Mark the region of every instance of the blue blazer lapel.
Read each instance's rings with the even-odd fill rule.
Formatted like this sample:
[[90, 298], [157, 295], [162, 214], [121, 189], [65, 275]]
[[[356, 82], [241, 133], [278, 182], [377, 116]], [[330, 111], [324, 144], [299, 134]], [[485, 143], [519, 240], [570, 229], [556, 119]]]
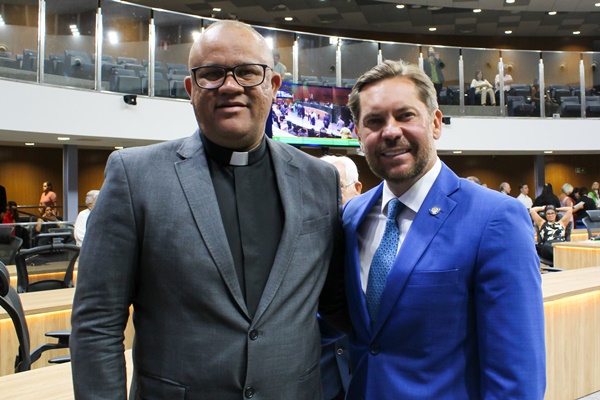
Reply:
[[350, 201], [344, 210], [344, 230], [346, 233], [346, 258], [347, 262], [346, 271], [346, 290], [347, 296], [355, 296], [355, 305], [359, 305], [350, 313], [354, 315], [358, 314], [362, 324], [358, 325], [358, 321], [354, 321], [355, 329], [364, 329], [370, 333], [370, 318], [368, 314], [365, 297], [363, 293], [360, 274], [360, 266], [357, 230], [364, 219], [376, 202], [381, 198], [383, 190], [383, 181], [381, 184], [362, 195]]
[[[428, 194], [413, 222], [387, 279], [386, 286], [382, 295], [378, 320], [375, 331], [379, 329], [389, 316], [404, 288], [410, 275], [421, 257], [439, 230], [456, 206], [456, 202], [449, 196], [458, 189], [459, 180], [457, 176], [443, 164], [442, 170]], [[429, 212], [436, 207], [440, 212]]]
[[245, 315], [250, 320], [235, 269], [233, 260], [223, 225], [217, 200], [213, 186], [206, 157], [198, 130], [194, 135], [186, 139], [178, 151], [179, 155], [184, 159], [175, 163], [175, 168], [181, 185], [194, 218], [197, 227], [203, 240], [232, 296]]

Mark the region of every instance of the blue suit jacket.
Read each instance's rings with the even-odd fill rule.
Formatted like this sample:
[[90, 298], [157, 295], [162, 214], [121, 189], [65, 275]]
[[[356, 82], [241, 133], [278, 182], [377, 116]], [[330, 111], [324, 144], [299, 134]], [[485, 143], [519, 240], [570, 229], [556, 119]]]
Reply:
[[[360, 268], [358, 260], [357, 229], [370, 209], [381, 196], [383, 184], [350, 201], [343, 212], [347, 244], [346, 287], [353, 328], [350, 337], [350, 352], [353, 374], [347, 398], [372, 400], [387, 399], [543, 399], [545, 384], [544, 318], [538, 257], [535, 252], [531, 221], [522, 205], [515, 199], [459, 178], [443, 164], [441, 172], [416, 216], [389, 275], [381, 301], [378, 321], [372, 329], [360, 280]], [[439, 207], [439, 213], [429, 211]]]

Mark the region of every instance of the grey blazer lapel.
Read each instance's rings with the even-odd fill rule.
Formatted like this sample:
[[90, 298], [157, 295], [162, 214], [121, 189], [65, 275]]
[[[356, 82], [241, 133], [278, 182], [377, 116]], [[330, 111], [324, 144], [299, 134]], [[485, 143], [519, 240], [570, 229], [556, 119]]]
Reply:
[[285, 147], [267, 138], [267, 143], [270, 149], [280, 195], [284, 210], [284, 216], [285, 220], [282, 235], [273, 265], [254, 318], [257, 322], [273, 299], [292, 261], [292, 257], [301, 229], [301, 213], [293, 210], [298, 207], [297, 203], [301, 197], [301, 189], [299, 173], [300, 167], [291, 153], [287, 151]]
[[175, 163], [175, 169], [200, 234], [214, 262], [233, 297], [248, 319], [248, 313], [237, 276], [223, 225], [217, 200], [213, 186], [206, 157], [198, 130], [194, 135], [186, 139], [178, 150], [178, 154], [184, 159]]

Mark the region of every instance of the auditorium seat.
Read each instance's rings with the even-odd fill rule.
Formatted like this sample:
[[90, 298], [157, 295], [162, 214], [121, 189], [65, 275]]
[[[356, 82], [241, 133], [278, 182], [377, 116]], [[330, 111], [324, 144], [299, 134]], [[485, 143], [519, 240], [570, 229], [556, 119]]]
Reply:
[[559, 107], [559, 110], [561, 117], [581, 117], [581, 105], [578, 97], [574, 96], [563, 96], [561, 99], [561, 103]]
[[134, 70], [131, 70], [117, 67], [111, 70], [110, 85], [110, 91], [123, 93], [138, 94], [142, 94], [141, 80]]
[[524, 96], [507, 96], [507, 108], [508, 116], [531, 116], [535, 110], [535, 106], [533, 104], [527, 103]]

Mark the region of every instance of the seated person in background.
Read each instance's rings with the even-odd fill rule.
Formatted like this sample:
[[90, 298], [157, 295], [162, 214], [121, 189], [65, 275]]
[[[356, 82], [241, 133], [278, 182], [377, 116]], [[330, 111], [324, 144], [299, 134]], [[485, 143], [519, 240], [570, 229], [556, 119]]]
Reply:
[[[6, 211], [2, 220], [3, 225], [4, 224], [10, 224], [15, 223], [18, 221], [19, 215], [17, 207], [17, 203], [13, 201], [7, 201]], [[13, 230], [13, 235], [15, 234]]]
[[559, 199], [553, 192], [553, 188], [551, 183], [547, 183], [543, 188], [541, 194], [534, 199], [533, 206], [539, 206], [552, 205], [557, 208], [562, 206]]
[[559, 107], [557, 103], [551, 98], [549, 91], [544, 97], [540, 90], [538, 78], [535, 78], [533, 84], [531, 88], [530, 95], [532, 101], [535, 107], [534, 116], [540, 116], [540, 106], [542, 98], [544, 99], [545, 109], [545, 116], [552, 116], [553, 113], [557, 112]]
[[[508, 72], [508, 66], [504, 64], [503, 75], [503, 80], [502, 78], [504, 89], [505, 101], [506, 103], [506, 95], [510, 92], [511, 88], [511, 84], [513, 83], [513, 79], [512, 77]], [[500, 83], [500, 75], [496, 74], [494, 81], [495, 81], [495, 86], [497, 101], [499, 101]]]
[[346, 127], [345, 127], [340, 130], [341, 139], [351, 139], [352, 137], [350, 129]]
[[99, 193], [99, 190], [92, 190], [87, 192], [85, 200], [87, 208], [81, 211], [78, 215], [75, 222], [74, 227], [74, 236], [77, 246], [81, 246], [83, 242], [86, 230], [88, 218], [90, 213], [94, 206]]
[[[539, 256], [544, 259], [553, 260], [553, 248], [552, 243], [557, 242], [562, 242], [566, 241], [567, 226], [569, 225], [573, 210], [573, 207], [564, 207], [556, 208], [551, 205], [545, 206], [535, 206], [530, 209], [530, 214], [534, 223], [539, 231], [539, 242], [535, 245]], [[557, 215], [557, 211], [565, 212], [560, 220], [556, 221]], [[538, 214], [541, 211], [545, 211], [545, 219]]]
[[49, 233], [48, 229], [56, 228], [60, 227], [60, 224], [48, 224], [43, 222], [54, 222], [52, 221], [58, 222], [59, 220], [55, 212], [54, 208], [50, 206], [46, 206], [43, 213], [37, 220], [38, 223], [35, 228], [35, 234], [44, 233]]
[[576, 212], [575, 213], [575, 221], [581, 221], [584, 217], [588, 216], [587, 210], [597, 210], [596, 204], [593, 199], [588, 196], [588, 191], [586, 187], [582, 187], [575, 190], [574, 193], [578, 203], [583, 203], [583, 207]]
[[492, 105], [496, 104], [494, 92], [492, 85], [487, 80], [483, 78], [482, 71], [478, 69], [475, 74], [474, 78], [471, 83], [470, 87], [475, 89], [475, 94], [481, 94], [481, 104], [486, 105], [488, 93], [491, 100]]

